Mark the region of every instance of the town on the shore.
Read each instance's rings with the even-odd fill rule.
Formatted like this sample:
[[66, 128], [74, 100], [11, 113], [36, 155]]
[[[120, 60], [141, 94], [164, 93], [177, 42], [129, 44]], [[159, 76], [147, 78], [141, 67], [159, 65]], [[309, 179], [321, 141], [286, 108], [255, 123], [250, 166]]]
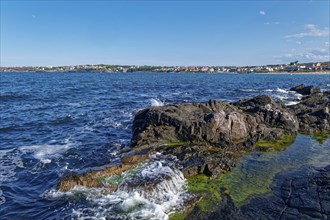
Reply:
[[64, 66], [26, 66], [8, 67], [4, 67], [0, 66], [0, 72], [149, 72], [174, 73], [178, 72], [187, 73], [284, 73], [288, 72], [292, 73], [313, 72], [330, 72], [330, 62], [299, 63], [297, 60], [288, 64], [267, 65], [255, 66], [151, 66], [145, 65], [141, 66], [137, 65], [117, 65], [95, 64]]

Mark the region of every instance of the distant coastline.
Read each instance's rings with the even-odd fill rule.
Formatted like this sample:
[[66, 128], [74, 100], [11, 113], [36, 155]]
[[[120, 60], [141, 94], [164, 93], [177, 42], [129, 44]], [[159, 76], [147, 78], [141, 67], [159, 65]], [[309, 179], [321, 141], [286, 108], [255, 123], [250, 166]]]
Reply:
[[261, 74], [330, 74], [330, 62], [299, 63], [296, 61], [289, 64], [266, 65], [256, 66], [151, 66], [145, 65], [141, 66], [135, 65], [116, 65], [98, 64], [92, 65], [88, 64], [84, 65], [62, 66], [28, 66], [6, 67], [0, 67], [0, 72], [103, 72], [114, 73], [118, 72], [123, 73], [153, 72], [158, 73], [208, 73], [212, 74], [223, 73], [238, 73]]
[[328, 71], [316, 71], [312, 72], [314, 71], [308, 72], [298, 72], [300, 71], [296, 72], [273, 72], [257, 73], [249, 73], [252, 74], [275, 74], [273, 75], [280, 74], [306, 74], [306, 75], [310, 74], [321, 75], [325, 75], [330, 74], [330, 70], [326, 70]]

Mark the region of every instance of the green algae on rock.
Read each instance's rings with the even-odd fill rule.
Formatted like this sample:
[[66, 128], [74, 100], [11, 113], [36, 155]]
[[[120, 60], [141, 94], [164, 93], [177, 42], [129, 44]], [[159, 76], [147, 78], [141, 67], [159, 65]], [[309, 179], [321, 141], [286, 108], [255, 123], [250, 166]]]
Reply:
[[256, 149], [262, 151], [272, 151], [272, 152], [285, 150], [288, 147], [295, 141], [296, 135], [294, 135], [284, 134], [281, 139], [271, 141], [267, 140], [259, 140], [256, 144]]
[[222, 186], [218, 183], [217, 179], [213, 179], [210, 177], [204, 174], [200, 174], [198, 175], [192, 176], [187, 178], [187, 190], [200, 196], [201, 196], [201, 201], [197, 204], [200, 208], [200, 209], [204, 211], [208, 211], [212, 209], [217, 202], [221, 199], [221, 195], [220, 191]]
[[132, 177], [143, 169], [143, 165], [142, 167], [141, 163], [130, 169], [118, 175], [112, 175], [97, 179], [104, 185], [107, 186], [117, 186], [124, 181], [124, 180]]
[[168, 146], [174, 146], [172, 147], [179, 146], [188, 145], [191, 143], [189, 142], [167, 142], [163, 145]]
[[316, 132], [311, 135], [313, 139], [316, 139], [314, 140], [318, 141], [319, 144], [324, 144], [325, 140], [327, 140], [330, 136], [330, 132]]

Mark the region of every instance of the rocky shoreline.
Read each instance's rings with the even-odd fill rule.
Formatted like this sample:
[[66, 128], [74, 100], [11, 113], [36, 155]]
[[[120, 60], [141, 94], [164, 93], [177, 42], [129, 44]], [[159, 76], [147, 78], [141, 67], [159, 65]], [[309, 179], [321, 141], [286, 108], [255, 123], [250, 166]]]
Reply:
[[[126, 171], [145, 161], [154, 153], [161, 152], [166, 155], [176, 156], [180, 162], [181, 171], [186, 178], [193, 178], [198, 175], [203, 175], [209, 178], [216, 179], [220, 174], [230, 171], [237, 163], [241, 157], [255, 151], [274, 151], [283, 150], [292, 143], [298, 133], [308, 134], [327, 138], [330, 132], [330, 91], [322, 91], [312, 86], [299, 85], [290, 89], [304, 96], [297, 105], [286, 106], [281, 101], [275, 100], [271, 97], [263, 95], [231, 103], [221, 101], [211, 100], [207, 103], [170, 105], [159, 107], [150, 107], [137, 113], [134, 119], [131, 144], [131, 151], [125, 153], [118, 165], [111, 166], [101, 170], [97, 170], [81, 174], [71, 173], [66, 175], [57, 185], [58, 190], [67, 191], [77, 185], [88, 187], [105, 187], [108, 192], [114, 192], [119, 185], [114, 184], [104, 184], [103, 179], [110, 176], [117, 176]], [[191, 213], [186, 215], [186, 219], [240, 219], [247, 217], [256, 218], [248, 213], [252, 212], [248, 205], [239, 210], [228, 195], [221, 190], [221, 201], [213, 211], [203, 211], [192, 205]], [[330, 215], [329, 210], [321, 208], [318, 214], [312, 214], [307, 216], [322, 217]], [[325, 178], [329, 178], [329, 168], [325, 170], [322, 174]], [[322, 201], [330, 205], [329, 198], [325, 197]], [[273, 209], [278, 211], [284, 206], [280, 206]], [[285, 218], [286, 211], [280, 214]], [[324, 189], [329, 191], [329, 184]], [[291, 210], [289, 205], [286, 210]], [[300, 210], [299, 206], [294, 208]], [[305, 214], [300, 215], [305, 218]]]

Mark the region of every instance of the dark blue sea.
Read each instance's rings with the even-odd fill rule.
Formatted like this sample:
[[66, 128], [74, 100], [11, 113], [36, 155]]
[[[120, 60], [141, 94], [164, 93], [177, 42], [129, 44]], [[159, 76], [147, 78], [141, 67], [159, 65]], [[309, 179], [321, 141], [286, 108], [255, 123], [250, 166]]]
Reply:
[[[119, 157], [122, 149], [129, 147], [133, 118], [137, 111], [150, 106], [178, 103], [206, 102], [212, 99], [225, 100], [230, 102], [263, 94], [267, 94], [284, 101], [288, 105], [299, 102], [301, 96], [293, 92], [288, 92], [289, 88], [300, 84], [313, 85], [322, 89], [330, 89], [330, 74], [316, 75], [296, 74], [292, 75], [250, 74], [235, 74], [125, 73], [0, 73], [0, 219], [76, 219], [156, 219], [167, 219], [169, 213], [175, 210], [176, 205], [147, 199], [137, 195], [102, 195], [95, 189], [84, 189], [63, 193], [55, 190], [56, 184], [62, 176], [71, 171], [80, 173], [91, 169], [95, 169], [115, 162]], [[321, 149], [322, 154], [329, 155], [329, 151], [324, 151], [325, 145], [329, 150], [329, 140], [321, 145], [305, 135], [300, 140], [307, 152]], [[111, 208], [120, 203], [123, 209], [115, 215]], [[152, 166], [143, 168], [152, 170]], [[289, 148], [288, 154], [293, 155]], [[321, 155], [315, 155], [314, 159]]]

